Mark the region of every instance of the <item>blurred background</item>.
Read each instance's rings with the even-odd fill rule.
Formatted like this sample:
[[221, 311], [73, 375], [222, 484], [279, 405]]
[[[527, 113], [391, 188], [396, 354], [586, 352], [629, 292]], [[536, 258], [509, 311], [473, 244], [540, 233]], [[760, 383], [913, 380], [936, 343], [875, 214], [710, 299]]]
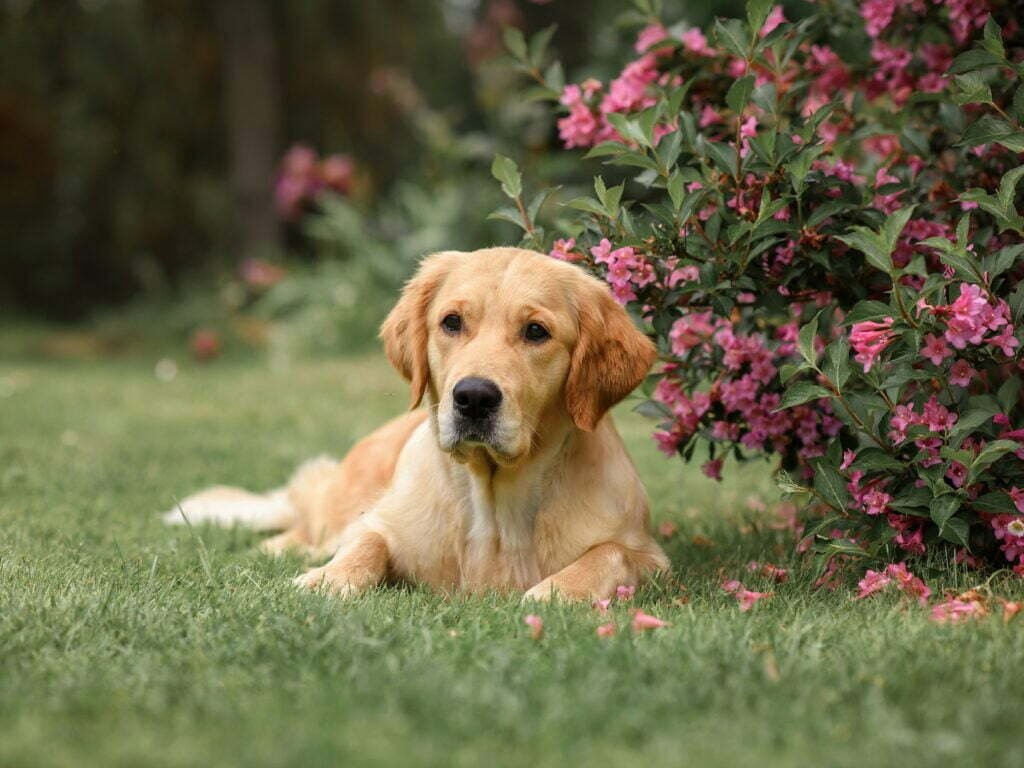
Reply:
[[[511, 156], [524, 168], [528, 190], [562, 184], [567, 195], [597, 168], [558, 148], [552, 106], [523, 97], [524, 83], [504, 55], [502, 28], [517, 26], [527, 35], [557, 24], [551, 47], [570, 80], [615, 77], [635, 39], [636, 18], [625, 0], [217, 0], [0, 0], [0, 355], [92, 358], [141, 352], [188, 355], [204, 362], [224, 355], [269, 354], [273, 360], [359, 350], [374, 343], [376, 326], [420, 255], [443, 248], [467, 249], [518, 241], [516, 229], [486, 217], [502, 200], [488, 169], [496, 151]], [[704, 26], [713, 16], [742, 13], [741, 2], [692, 0], [665, 3], [665, 16]]]

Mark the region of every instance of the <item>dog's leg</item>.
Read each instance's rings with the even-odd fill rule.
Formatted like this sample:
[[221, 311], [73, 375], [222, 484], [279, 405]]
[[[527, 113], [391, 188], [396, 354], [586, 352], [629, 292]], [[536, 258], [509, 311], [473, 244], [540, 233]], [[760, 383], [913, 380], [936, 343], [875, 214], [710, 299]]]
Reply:
[[353, 530], [332, 560], [323, 566], [312, 569], [295, 579], [295, 585], [305, 588], [314, 589], [322, 586], [337, 597], [349, 597], [381, 583], [387, 577], [389, 561], [389, 549], [383, 536], [360, 525], [360, 530]]
[[618, 585], [632, 586], [658, 570], [666, 568], [668, 564], [663, 555], [629, 549], [617, 543], [607, 543], [593, 546], [579, 558], [561, 570], [544, 579], [525, 593], [524, 600], [549, 600], [556, 596], [568, 600], [593, 600], [609, 598], [613, 596]]

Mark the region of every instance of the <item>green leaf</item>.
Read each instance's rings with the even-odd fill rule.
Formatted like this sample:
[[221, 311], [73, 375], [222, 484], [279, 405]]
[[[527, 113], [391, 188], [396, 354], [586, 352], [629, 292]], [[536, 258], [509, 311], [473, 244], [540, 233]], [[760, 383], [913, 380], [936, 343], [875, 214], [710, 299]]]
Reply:
[[1002, 39], [1002, 31], [1000, 27], [990, 15], [985, 25], [983, 39], [981, 43], [984, 49], [1001, 59], [1005, 57], [1005, 50]]
[[870, 264], [880, 271], [891, 276], [894, 269], [891, 257], [891, 251], [887, 247], [885, 239], [879, 234], [863, 226], [854, 226], [848, 234], [837, 238], [849, 246], [863, 253]]
[[1024, 164], [1005, 173], [1001, 179], [999, 188], [997, 194], [997, 198], [1003, 210], [1009, 214], [1014, 211], [1013, 204], [1017, 186], [1024, 175]]
[[1017, 450], [1018, 446], [1018, 442], [1011, 440], [995, 440], [985, 446], [974, 459], [969, 468], [972, 475], [978, 474], [993, 463], [1003, 456]]
[[903, 463], [880, 448], [874, 447], [868, 447], [861, 450], [851, 465], [851, 469], [867, 472], [885, 471], [890, 472], [901, 472], [904, 468]]
[[792, 480], [789, 474], [781, 469], [776, 475], [776, 483], [782, 493], [791, 494], [806, 493], [808, 489]]
[[996, 398], [1003, 413], [1007, 414], [1011, 413], [1018, 401], [1022, 386], [1021, 376], [1017, 375], [1013, 375], [1008, 378], [1000, 387], [997, 393]]
[[990, 409], [984, 408], [974, 408], [961, 415], [954, 426], [950, 431], [950, 437], [954, 438], [965, 437], [984, 425], [991, 423], [994, 414]]
[[674, 170], [667, 183], [667, 190], [672, 202], [674, 211], [678, 213], [683, 203], [685, 196], [685, 180], [679, 170]]
[[759, 32], [763, 26], [776, 0], [748, 0], [746, 7], [746, 12], [747, 20], [751, 30]]
[[991, 67], [1003, 65], [1005, 63], [1003, 59], [989, 51], [981, 49], [972, 49], [957, 56], [954, 60], [949, 70], [949, 74], [958, 74]]
[[840, 511], [844, 510], [849, 502], [849, 495], [846, 485], [846, 480], [840, 475], [836, 469], [822, 459], [814, 463], [814, 486], [819, 495], [831, 506]]
[[504, 206], [488, 214], [487, 218], [491, 220], [500, 220], [514, 225], [521, 229], [526, 230], [522, 217], [517, 208]]
[[894, 312], [892, 307], [885, 303], [873, 300], [864, 300], [857, 303], [847, 315], [844, 321], [844, 325], [850, 325], [867, 320], [880, 320], [894, 316]]
[[992, 102], [992, 94], [989, 86], [976, 71], [954, 77], [954, 89], [950, 92], [954, 103], [961, 105], [979, 103], [988, 104]]
[[519, 28], [512, 26], [506, 26], [502, 31], [503, 41], [508, 51], [519, 61], [526, 63], [528, 59], [528, 50], [526, 42], [522, 32]]
[[552, 24], [534, 35], [530, 41], [529, 46], [529, 63], [535, 68], [539, 69], [542, 64], [545, 53], [552, 37], [558, 28], [558, 24]]
[[944, 539], [960, 546], [964, 547], [968, 546], [969, 534], [969, 525], [964, 519], [957, 517], [952, 517], [939, 529], [939, 536]]
[[565, 206], [571, 208], [600, 216], [605, 219], [606, 215], [605, 210], [602, 204], [594, 198], [583, 196], [571, 200], [565, 203]]
[[831, 393], [823, 387], [809, 382], [802, 381], [795, 383], [786, 389], [781, 400], [780, 406], [775, 410], [782, 410], [814, 400], [831, 397]]
[[849, 360], [850, 348], [847, 336], [841, 336], [828, 346], [825, 357], [826, 362], [823, 368], [823, 373], [840, 392], [848, 380], [852, 372]]
[[746, 59], [751, 36], [746, 24], [738, 19], [723, 20], [717, 18], [714, 29], [717, 42], [735, 56]]
[[1024, 132], [1019, 131], [1003, 120], [989, 115], [984, 115], [975, 122], [969, 126], [962, 136], [958, 146], [964, 146], [969, 148], [989, 143], [998, 143], [1014, 152], [1024, 152]]
[[501, 187], [504, 194], [511, 199], [518, 199], [522, 192], [521, 175], [516, 164], [512, 159], [497, 153], [491, 167], [492, 176], [501, 183]]
[[971, 507], [979, 511], [997, 514], [1014, 514], [1017, 512], [1016, 507], [1012, 499], [1007, 493], [1000, 491], [993, 491], [981, 496], [970, 503]]
[[961, 505], [961, 498], [955, 494], [950, 493], [933, 498], [929, 506], [929, 511], [931, 519], [941, 528], [959, 509]]
[[629, 146], [616, 141], [606, 141], [598, 144], [593, 147], [584, 155], [584, 159], [588, 159], [622, 154], [631, 151]]
[[734, 81], [727, 92], [725, 99], [728, 106], [739, 117], [747, 105], [754, 88], [755, 80], [754, 75], [747, 75]]
[[817, 371], [817, 355], [814, 342], [817, 334], [820, 312], [799, 330], [799, 350], [806, 361]]
[[560, 189], [560, 187], [550, 187], [543, 190], [534, 196], [527, 207], [527, 212], [531, 223], [533, 223], [544, 204], [553, 193]]
[[886, 240], [889, 256], [894, 251], [900, 235], [914, 212], [916, 205], [913, 205], [899, 210], [890, 215], [886, 220], [883, 226], [883, 234]]
[[650, 142], [638, 121], [630, 119], [625, 114], [614, 112], [609, 112], [606, 116], [607, 120], [618, 132], [621, 136], [627, 140], [642, 146], [650, 146]]

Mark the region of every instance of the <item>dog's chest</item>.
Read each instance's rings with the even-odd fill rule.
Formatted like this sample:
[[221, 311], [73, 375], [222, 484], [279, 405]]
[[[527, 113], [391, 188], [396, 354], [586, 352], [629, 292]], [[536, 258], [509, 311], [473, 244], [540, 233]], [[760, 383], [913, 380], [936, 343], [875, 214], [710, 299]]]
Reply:
[[466, 498], [464, 540], [460, 571], [461, 587], [468, 589], [526, 589], [541, 580], [541, 569], [537, 559], [534, 537], [536, 519], [542, 500], [540, 492], [507, 493], [500, 485], [471, 477]]

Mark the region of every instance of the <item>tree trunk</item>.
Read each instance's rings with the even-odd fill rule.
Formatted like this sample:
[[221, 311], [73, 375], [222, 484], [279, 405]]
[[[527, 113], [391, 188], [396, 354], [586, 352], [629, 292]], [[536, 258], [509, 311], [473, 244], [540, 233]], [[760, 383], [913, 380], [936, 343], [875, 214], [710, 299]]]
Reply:
[[223, 47], [223, 106], [229, 158], [229, 179], [234, 202], [237, 257], [242, 258], [255, 255], [278, 241], [279, 229], [274, 207], [273, 192], [278, 147], [277, 142], [280, 118], [280, 94], [277, 47], [270, 0], [219, 0], [218, 4], [218, 20]]

